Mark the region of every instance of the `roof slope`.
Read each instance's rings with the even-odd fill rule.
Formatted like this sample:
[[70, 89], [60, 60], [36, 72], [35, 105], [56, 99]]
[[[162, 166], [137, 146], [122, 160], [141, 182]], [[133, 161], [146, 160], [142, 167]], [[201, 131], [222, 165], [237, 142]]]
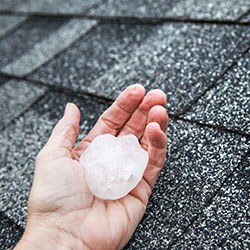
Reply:
[[167, 132], [169, 140], [166, 162], [153, 191], [146, 213], [133, 236], [125, 249], [207, 249], [225, 247], [236, 249], [247, 249], [250, 245], [249, 196], [250, 100], [250, 2], [242, 0], [210, 1], [186, 0], [146, 0], [140, 1], [128, 0], [90, 0], [86, 1], [46, 0], [39, 1], [21, 0], [2, 0], [0, 7], [0, 131], [0, 249], [12, 249], [20, 238], [26, 223], [27, 207], [27, 200], [34, 172], [34, 159], [49, 137], [52, 128], [60, 117], [67, 102], [73, 102], [77, 104], [84, 115], [80, 129], [80, 138], [85, 136], [100, 115], [126, 86], [136, 83], [142, 83], [147, 89], [160, 88], [167, 94], [168, 100], [167, 108], [170, 115], [169, 127]]

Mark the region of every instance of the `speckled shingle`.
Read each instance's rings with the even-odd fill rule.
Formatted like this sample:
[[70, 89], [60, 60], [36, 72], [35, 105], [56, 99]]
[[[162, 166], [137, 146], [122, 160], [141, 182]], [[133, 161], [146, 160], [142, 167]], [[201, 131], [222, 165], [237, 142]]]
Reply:
[[[168, 108], [171, 113], [181, 112], [188, 104], [198, 97], [219, 78], [226, 69], [234, 63], [250, 45], [249, 30], [248, 26], [232, 25], [177, 23], [169, 23], [160, 27], [151, 35], [144, 30], [140, 35], [136, 34], [142, 28], [134, 26], [130, 27], [124, 26], [125, 30], [121, 30], [122, 26], [112, 25], [100, 26], [90, 34], [74, 45], [59, 57], [38, 69], [29, 79], [36, 80], [77, 90], [87, 90], [97, 94], [115, 98], [126, 86], [135, 83], [140, 83], [148, 88], [160, 88], [168, 95]], [[139, 49], [135, 40], [139, 37]]]
[[37, 70], [27, 78], [32, 80], [36, 80], [55, 85], [67, 87], [72, 89], [85, 90], [89, 87], [90, 89], [94, 88], [94, 81], [99, 77], [100, 77], [109, 69], [120, 62], [125, 57], [129, 57], [134, 56], [134, 52], [145, 39], [153, 33], [157, 26], [146, 25], [101, 24], [87, 34], [69, 47], [65, 52]]
[[24, 1], [26, 0], [1, 0], [0, 9], [1, 10], [11, 10], [15, 5]]
[[18, 25], [19, 25], [25, 21], [26, 19], [25, 17], [19, 16], [14, 16], [0, 15], [0, 38], [5, 34], [11, 30]]
[[22, 235], [24, 230], [19, 226], [15, 225], [9, 218], [0, 212], [0, 245], [1, 249], [8, 250], [9, 250], [13, 249], [17, 242], [18, 242]]
[[[188, 103], [196, 98], [216, 80], [243, 52], [250, 45], [249, 28], [245, 26], [193, 24], [189, 23], [185, 24], [171, 23], [160, 27], [150, 36], [150, 32], [139, 34], [134, 33], [141, 30], [133, 26], [129, 29], [121, 30], [120, 26], [112, 25], [100, 26], [70, 48], [59, 57], [38, 69], [29, 79], [36, 80], [77, 90], [87, 90], [97, 94], [115, 98], [126, 86], [135, 83], [140, 83], [148, 88], [159, 88], [166, 92], [168, 97], [168, 108], [171, 113], [179, 113]], [[140, 47], [132, 46], [137, 36], [141, 37], [139, 41]]]
[[249, 249], [250, 243], [250, 210], [249, 212], [250, 196], [249, 190], [250, 182], [250, 157], [244, 161], [245, 166], [243, 166], [225, 183], [220, 191], [214, 199], [211, 205], [204, 210], [199, 218], [180, 239], [172, 249], [176, 250], [181, 249]]
[[235, 20], [247, 11], [250, 7], [249, 2], [244, 0], [209, 0], [211, 1], [203, 0], [179, 0], [175, 1], [167, 0], [145, 0], [141, 1], [127, 0], [110, 0], [105, 3], [96, 9], [91, 9], [89, 13], [94, 16], [111, 17], [125, 17], [148, 18], [182, 18], [200, 20]]
[[3, 85], [7, 80], [8, 82], [8, 78], [4, 76], [0, 75], [0, 88], [2, 84]]
[[171, 8], [179, 1], [165, 0], [143, 0], [139, 1], [129, 0], [109, 0], [96, 9], [94, 8], [89, 11], [90, 15], [99, 16], [110, 17], [125, 16], [129, 17], [148, 18], [156, 17], [156, 18], [160, 17], [165, 16], [167, 12], [171, 10]]
[[154, 189], [145, 215], [126, 249], [166, 249], [169, 244], [183, 233], [190, 223], [211, 198], [213, 194], [222, 184], [225, 180], [240, 163], [242, 157], [247, 151], [250, 145], [245, 138], [240, 136], [213, 129], [206, 128], [181, 121], [170, 120], [168, 132], [169, 141], [167, 157], [167, 161], [161, 173]]
[[[170, 119], [168, 132], [169, 142], [166, 163], [153, 191], [147, 210], [135, 233], [125, 249], [168, 249], [171, 245], [175, 249], [248, 249], [250, 244], [249, 201], [249, 164], [242, 166], [242, 157], [245, 157], [250, 146], [248, 133], [249, 129], [249, 63], [250, 33], [249, 18], [250, 1], [243, 0], [78, 0], [0, 0], [0, 66], [0, 71], [7, 73], [10, 77], [0, 77], [0, 249], [12, 249], [21, 236], [26, 222], [27, 200], [33, 177], [35, 156], [47, 141], [53, 127], [62, 114], [67, 102], [75, 102], [80, 106], [82, 114], [80, 133], [80, 138], [86, 135], [100, 114], [109, 104], [101, 98], [85, 96], [85, 91], [113, 100], [128, 84], [141, 83], [148, 89], [159, 88], [167, 93], [169, 114], [180, 115], [189, 110], [185, 116]], [[96, 20], [86, 19], [86, 15], [94, 15], [98, 20], [98, 26], [94, 27]], [[46, 97], [43, 88], [39, 89], [39, 85], [50, 85], [46, 90]], [[27, 76], [31, 82], [22, 82]], [[156, 24], [157, 19], [166, 22]], [[41, 81], [34, 85], [31, 81]]]
[[250, 6], [250, 2], [243, 0], [208, 0], [210, 1], [204, 0], [181, 0], [170, 10], [172, 11], [168, 14], [174, 17], [181, 17], [199, 20], [236, 20], [249, 10]]
[[159, 28], [157, 34], [147, 39], [143, 45], [133, 53], [133, 57], [128, 56], [124, 58], [116, 65], [93, 83], [93, 88], [97, 94], [101, 93], [108, 96], [116, 97], [124, 87], [132, 83], [140, 83], [148, 88], [160, 88], [168, 95], [168, 110], [172, 113], [177, 113], [182, 112], [185, 107], [202, 93], [217, 80], [228, 67], [250, 46], [249, 29], [247, 26], [204, 24], [178, 23], [165, 24], [160, 30]]
[[210, 90], [192, 106], [190, 110], [182, 116], [186, 119], [198, 121], [202, 123], [209, 124], [230, 129], [241, 132], [246, 133], [250, 135], [250, 62], [250, 51], [244, 57], [239, 60], [237, 64], [224, 75], [222, 79], [219, 80], [215, 87]]
[[[47, 37], [42, 37], [41, 41], [36, 41], [36, 43], [32, 46], [22, 55], [3, 67], [2, 67], [1, 71], [8, 74], [13, 75], [23, 76], [31, 72], [38, 67], [47, 61], [52, 57], [67, 47], [78, 38], [83, 35], [97, 23], [96, 21], [92, 20], [92, 21], [84, 19], [72, 19], [66, 22], [51, 34], [47, 34]], [[9, 47], [10, 51], [14, 50], [13, 47]]]
[[10, 80], [1, 85], [0, 86], [0, 108], [1, 106], [0, 113], [0, 130], [5, 126], [11, 121], [15, 118], [41, 96], [45, 93], [47, 87], [40, 86], [36, 86], [30, 83], [23, 81]]
[[41, 0], [37, 1], [31, 0], [4, 0], [4, 4], [0, 8], [1, 9], [5, 10], [9, 10], [21, 12], [43, 13], [64, 14], [68, 13], [71, 14], [78, 13], [82, 13], [91, 7], [101, 1], [99, 0]]
[[17, 30], [6, 37], [0, 41], [0, 53], [1, 57], [0, 64], [0, 70], [7, 65], [11, 63], [17, 59], [31, 49], [35, 47], [36, 43], [40, 42], [59, 28], [67, 21], [65, 20], [55, 20], [51, 21], [50, 19], [44, 18], [38, 18], [34, 17], [32, 18], [28, 18], [24, 24]]
[[243, 16], [240, 20], [242, 23], [250, 23], [250, 10], [249, 13]]

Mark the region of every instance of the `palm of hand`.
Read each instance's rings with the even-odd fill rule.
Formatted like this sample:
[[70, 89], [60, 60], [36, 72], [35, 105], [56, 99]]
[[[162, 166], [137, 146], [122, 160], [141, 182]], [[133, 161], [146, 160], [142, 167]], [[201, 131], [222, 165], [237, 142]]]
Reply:
[[[78, 132], [80, 115], [77, 107], [71, 104], [70, 109], [66, 111], [64, 116], [59, 122], [55, 128], [49, 141], [37, 158], [34, 181], [29, 201], [28, 220], [39, 221], [46, 215], [46, 223], [55, 226], [75, 240], [80, 241], [83, 246], [92, 249], [121, 249], [128, 241], [144, 213], [153, 185], [164, 162], [167, 140], [165, 133], [168, 118], [165, 109], [158, 105], [165, 105], [165, 95], [159, 91], [152, 91], [144, 98], [144, 90], [139, 84], [130, 87], [121, 94], [116, 101], [99, 119], [96, 125], [85, 139], [76, 147], [72, 150]], [[85, 181], [84, 169], [79, 162], [79, 157], [86, 149], [89, 144], [97, 135], [108, 133], [118, 136], [131, 133], [141, 139], [141, 145], [149, 154], [149, 163], [141, 181], [128, 195], [118, 200], [102, 200], [93, 196], [89, 190]]]

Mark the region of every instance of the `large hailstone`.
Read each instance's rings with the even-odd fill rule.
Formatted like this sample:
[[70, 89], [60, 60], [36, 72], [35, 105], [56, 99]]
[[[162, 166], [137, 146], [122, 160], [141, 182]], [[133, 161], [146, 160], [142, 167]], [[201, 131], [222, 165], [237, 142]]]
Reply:
[[98, 136], [94, 139], [80, 158], [80, 162], [85, 169], [85, 175], [87, 184], [91, 192], [98, 197], [105, 200], [113, 200], [121, 198], [127, 194], [138, 184], [142, 177], [148, 162], [148, 153], [141, 148], [137, 138], [133, 134], [118, 137], [108, 134]]

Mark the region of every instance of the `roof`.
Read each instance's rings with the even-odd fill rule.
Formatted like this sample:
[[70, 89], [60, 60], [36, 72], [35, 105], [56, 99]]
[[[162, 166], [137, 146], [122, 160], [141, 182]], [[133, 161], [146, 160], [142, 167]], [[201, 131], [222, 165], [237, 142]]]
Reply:
[[167, 107], [170, 118], [167, 134], [169, 139], [166, 162], [153, 191], [147, 210], [135, 233], [125, 249], [203, 249], [225, 247], [236, 249], [246, 249], [249, 245], [250, 230], [249, 224], [250, 140], [250, 2], [243, 0], [210, 1], [186, 0], [173, 1], [167, 0], [90, 0], [86, 1], [46, 0], [39, 1], [23, 0], [2, 0], [0, 7], [0, 130], [0, 244], [3, 249], [12, 249], [21, 236], [25, 227], [27, 211], [27, 200], [34, 172], [34, 159], [48, 139], [52, 128], [60, 117], [67, 102], [75, 102], [84, 115], [81, 122], [79, 139], [85, 136], [101, 114], [127, 85], [138, 83], [143, 84], [147, 90], [159, 88], [167, 94], [168, 102]]

